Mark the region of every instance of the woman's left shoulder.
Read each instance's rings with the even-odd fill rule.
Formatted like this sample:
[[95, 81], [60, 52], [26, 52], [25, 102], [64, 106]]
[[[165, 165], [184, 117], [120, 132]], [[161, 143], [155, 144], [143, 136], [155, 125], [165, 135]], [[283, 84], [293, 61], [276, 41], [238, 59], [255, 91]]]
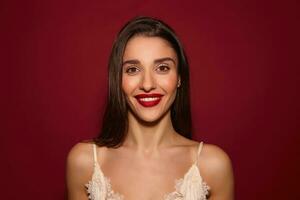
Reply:
[[230, 166], [231, 164], [231, 160], [229, 156], [221, 147], [217, 146], [218, 145], [204, 143], [202, 149], [199, 159], [202, 159], [205, 163], [213, 166], [217, 168], [225, 168]]
[[199, 157], [199, 165], [201, 174], [210, 187], [219, 194], [221, 193], [224, 196], [232, 196], [233, 194], [234, 179], [233, 174], [232, 164], [231, 160], [229, 156], [223, 149], [216, 145], [210, 144], [204, 144], [201, 153]]

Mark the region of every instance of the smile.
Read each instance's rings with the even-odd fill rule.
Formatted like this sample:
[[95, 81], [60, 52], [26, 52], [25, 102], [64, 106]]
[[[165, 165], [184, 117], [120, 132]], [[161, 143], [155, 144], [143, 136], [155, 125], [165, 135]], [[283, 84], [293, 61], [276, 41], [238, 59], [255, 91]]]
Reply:
[[138, 103], [145, 107], [152, 107], [158, 104], [161, 100], [163, 95], [159, 94], [138, 94], [140, 95], [136, 95], [135, 98], [137, 99]]

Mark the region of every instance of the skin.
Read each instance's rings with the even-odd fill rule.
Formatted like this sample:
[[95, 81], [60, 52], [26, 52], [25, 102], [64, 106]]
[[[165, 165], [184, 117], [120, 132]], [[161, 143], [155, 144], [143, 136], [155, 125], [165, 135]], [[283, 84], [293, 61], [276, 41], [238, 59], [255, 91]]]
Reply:
[[[177, 72], [177, 57], [175, 52], [167, 41], [157, 37], [136, 36], [128, 41], [123, 58], [123, 65], [122, 88], [126, 96], [130, 110], [128, 114], [129, 125], [128, 134], [123, 145], [116, 149], [103, 147], [97, 148], [98, 161], [105, 176], [110, 178], [113, 190], [123, 195], [126, 200], [152, 200], [163, 199], [164, 195], [174, 191], [175, 180], [183, 177], [195, 160], [198, 146], [198, 142], [184, 138], [175, 131], [171, 122], [170, 107], [175, 98], [177, 88], [180, 84], [180, 78]], [[231, 162], [227, 154], [219, 147], [209, 144], [205, 144], [199, 157], [199, 169], [202, 177], [210, 187], [210, 200], [232, 200], [234, 195], [234, 183]], [[69, 200], [88, 200], [84, 186], [91, 178], [93, 171], [92, 145], [87, 142], [82, 142], [75, 145], [70, 151], [67, 158], [66, 176]], [[142, 107], [133, 96], [142, 93], [159, 93], [164, 95], [159, 104], [153, 107]]]

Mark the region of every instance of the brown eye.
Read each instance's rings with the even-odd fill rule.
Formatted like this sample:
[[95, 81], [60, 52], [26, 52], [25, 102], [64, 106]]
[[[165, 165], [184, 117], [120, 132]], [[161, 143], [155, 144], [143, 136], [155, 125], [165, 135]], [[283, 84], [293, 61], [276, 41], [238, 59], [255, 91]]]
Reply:
[[136, 67], [130, 67], [126, 69], [126, 73], [130, 74], [134, 74], [138, 72], [140, 70]]
[[157, 70], [160, 72], [165, 72], [169, 71], [170, 68], [165, 64], [162, 64], [158, 66]]

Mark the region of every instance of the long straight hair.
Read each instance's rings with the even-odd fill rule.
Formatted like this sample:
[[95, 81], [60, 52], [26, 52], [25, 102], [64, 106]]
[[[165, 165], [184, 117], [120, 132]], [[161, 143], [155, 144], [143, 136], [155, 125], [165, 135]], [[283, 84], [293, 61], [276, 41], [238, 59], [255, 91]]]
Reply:
[[191, 138], [192, 134], [192, 127], [190, 105], [189, 82], [189, 66], [188, 61], [181, 43], [172, 28], [160, 20], [150, 17], [136, 17], [128, 22], [119, 32], [113, 45], [109, 60], [108, 70], [109, 74], [109, 86], [107, 103], [102, 121], [102, 126], [99, 135], [92, 140], [99, 146], [104, 146], [114, 148], [116, 148], [122, 145], [126, 137], [128, 129], [128, 106], [126, 102], [126, 97], [122, 89], [122, 66], [124, 50], [128, 41], [134, 36], [159, 37], [169, 42], [176, 53], [178, 58], [178, 63], [177, 72], [180, 77], [181, 84], [177, 91], [175, 99], [171, 107], [171, 119], [174, 130], [186, 138]]

